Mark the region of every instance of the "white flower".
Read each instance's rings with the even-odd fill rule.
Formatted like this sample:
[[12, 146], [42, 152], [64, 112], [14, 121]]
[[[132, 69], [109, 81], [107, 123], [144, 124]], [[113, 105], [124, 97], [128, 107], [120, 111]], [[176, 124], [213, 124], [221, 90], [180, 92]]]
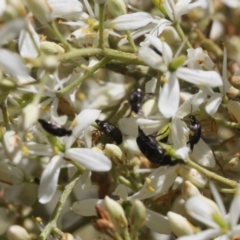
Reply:
[[[144, 46], [139, 49], [139, 55], [143, 60], [146, 63], [151, 67], [164, 73], [164, 79], [165, 83], [162, 89], [160, 87], [159, 109], [162, 114], [167, 118], [171, 118], [177, 112], [179, 104], [179, 100], [180, 90], [178, 79], [179, 78], [199, 86], [204, 85], [212, 87], [220, 86], [222, 85], [222, 81], [218, 73], [214, 71], [206, 71], [189, 69], [185, 67], [179, 67], [174, 71], [168, 68], [173, 60], [173, 54], [171, 49], [166, 43], [161, 41], [157, 38], [150, 35], [147, 36], [151, 44], [159, 53], [156, 52], [152, 49], [150, 47]], [[161, 52], [162, 56], [158, 54]], [[184, 63], [181, 64], [184, 65]]]
[[100, 114], [100, 110], [90, 109], [85, 109], [76, 117], [71, 126], [72, 130], [72, 136], [65, 137], [65, 146], [66, 148], [65, 153], [60, 153], [52, 158], [50, 162], [46, 168], [43, 172], [41, 177], [39, 191], [39, 201], [44, 204], [50, 201], [53, 196], [55, 192], [57, 187], [57, 183], [60, 171], [60, 167], [63, 165], [64, 161], [63, 159], [66, 158], [76, 162], [80, 164], [84, 167], [89, 170], [102, 172], [103, 171], [109, 171], [112, 165], [110, 160], [103, 154], [98, 152], [91, 149], [83, 148], [70, 148], [73, 143], [83, 132], [88, 126], [98, 118]]
[[178, 238], [178, 240], [190, 240], [194, 239], [201, 240], [206, 240], [215, 238], [221, 235], [221, 239], [231, 239], [235, 237], [240, 235], [240, 225], [238, 225], [238, 222], [240, 214], [240, 204], [239, 206], [240, 196], [239, 192], [240, 190], [240, 186], [238, 186], [237, 191], [231, 204], [228, 215], [227, 214], [222, 201], [221, 197], [217, 191], [216, 187], [210, 182], [210, 187], [215, 200], [217, 205], [212, 201], [200, 195], [197, 195], [187, 200], [186, 205], [186, 210], [191, 216], [211, 228], [194, 235], [186, 236]]
[[178, 1], [170, 0], [165, 0], [164, 2], [163, 0], [163, 5], [169, 17], [172, 21], [178, 21], [182, 15], [186, 14], [191, 10], [194, 8], [199, 7], [206, 8], [207, 6], [207, 1], [205, 0], [198, 0], [194, 1], [190, 0], [176, 0]]

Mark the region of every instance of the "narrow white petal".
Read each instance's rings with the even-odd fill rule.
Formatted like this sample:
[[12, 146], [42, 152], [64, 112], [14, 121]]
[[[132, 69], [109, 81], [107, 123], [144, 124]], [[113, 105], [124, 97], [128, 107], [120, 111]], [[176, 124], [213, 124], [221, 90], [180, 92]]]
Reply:
[[112, 166], [112, 162], [103, 154], [99, 152], [95, 151], [91, 149], [83, 148], [70, 148], [72, 149], [68, 149], [65, 153], [65, 158], [68, 158], [75, 161], [79, 163], [87, 169], [90, 170], [99, 172], [103, 172], [108, 171], [110, 170]]
[[222, 80], [219, 74], [215, 71], [206, 71], [193, 69], [189, 69], [184, 67], [181, 67], [177, 69], [176, 73], [177, 77], [194, 84], [197, 85], [206, 85], [212, 87], [222, 86], [223, 84]]
[[230, 100], [227, 105], [228, 110], [230, 114], [231, 114], [235, 117], [239, 124], [240, 122], [240, 103], [236, 101]]
[[151, 15], [147, 13], [143, 12], [138, 12], [134, 13], [122, 15], [116, 18], [112, 21], [110, 23], [113, 28], [117, 30], [133, 30], [138, 29], [145, 26], [150, 23], [153, 19]]
[[113, 191], [113, 195], [115, 195], [122, 199], [122, 200], [126, 200], [128, 196], [128, 190], [126, 186], [122, 184], [119, 184], [116, 188], [114, 192]]
[[20, 57], [16, 54], [8, 50], [4, 49], [0, 49], [0, 68], [6, 73], [11, 75], [15, 77], [24, 77], [28, 78], [30, 76], [26, 67], [23, 63]]
[[172, 231], [167, 217], [158, 213], [155, 212], [148, 209], [146, 209], [147, 213], [147, 215], [146, 226], [150, 228], [152, 230], [159, 233], [164, 234], [170, 234]]
[[192, 158], [199, 164], [203, 166], [211, 168], [215, 167], [216, 162], [212, 151], [206, 143], [200, 138], [199, 142], [195, 145], [194, 146], [193, 152], [191, 154]]
[[[39, 48], [40, 44], [40, 40], [38, 35], [35, 30], [31, 24], [32, 23], [28, 23], [28, 31], [25, 29], [22, 30], [20, 34], [18, 44], [20, 55], [25, 58], [33, 58], [37, 57], [38, 53], [38, 49], [37, 51], [36, 47]], [[31, 33], [31, 37], [29, 33], [29, 31]], [[34, 43], [35, 41], [35, 45]]]
[[222, 101], [222, 94], [220, 93], [213, 93], [215, 94], [211, 96], [207, 103], [205, 107], [206, 112], [211, 116], [212, 116], [217, 112], [218, 108]]
[[239, 219], [240, 213], [240, 203], [239, 205], [240, 199], [240, 185], [238, 184], [237, 192], [236, 193], [230, 207], [229, 212], [229, 220], [231, 227], [233, 227], [237, 225]]
[[39, 200], [40, 203], [44, 204], [50, 201], [52, 198], [57, 188], [57, 184], [61, 166], [64, 162], [61, 156], [58, 155], [53, 157], [43, 172], [41, 176], [39, 190], [38, 194]]
[[154, 76], [152, 79], [145, 84], [145, 93], [155, 93], [155, 91], [157, 83], [157, 80]]
[[146, 180], [142, 188], [137, 192], [133, 195], [128, 198], [131, 199], [145, 199], [156, 196], [156, 195], [160, 195], [164, 193], [168, 190], [175, 180], [177, 176], [176, 171], [175, 173], [176, 169], [177, 166], [169, 167], [171, 166], [163, 166], [165, 167], [160, 167], [153, 171], [147, 178], [149, 180]]
[[209, 230], [205, 230], [200, 232], [196, 234], [187, 236], [180, 237], [176, 240], [208, 240], [215, 239], [215, 237], [219, 236], [221, 233], [220, 229], [207, 229]]
[[189, 151], [190, 151], [189, 147], [183, 146], [185, 147], [182, 147], [176, 150], [175, 152], [176, 156], [179, 156], [177, 157], [183, 160], [187, 160]]
[[160, 89], [160, 96], [159, 100], [158, 105], [160, 111], [166, 118], [170, 118], [174, 115], [175, 115], [178, 109], [179, 105], [179, 101], [180, 91], [178, 79], [176, 78], [175, 74], [171, 73], [173, 74], [167, 74], [166, 77], [168, 80], [169, 81], [165, 83], [162, 89]]
[[76, 213], [83, 216], [93, 216], [97, 215], [96, 213], [95, 206], [98, 205], [103, 205], [103, 200], [101, 199], [85, 199], [87, 200], [83, 200], [75, 202], [74, 202], [72, 206], [72, 210]]
[[138, 130], [137, 119], [133, 118], [121, 118], [118, 122], [118, 124], [119, 128], [123, 135], [124, 134], [130, 136], [137, 137], [138, 135]]

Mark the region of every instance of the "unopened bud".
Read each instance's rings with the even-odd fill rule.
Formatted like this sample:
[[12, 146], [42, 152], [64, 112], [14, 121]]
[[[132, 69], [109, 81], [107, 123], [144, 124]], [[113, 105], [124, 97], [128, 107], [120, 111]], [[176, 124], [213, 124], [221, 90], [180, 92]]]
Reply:
[[230, 160], [225, 164], [224, 165], [223, 169], [226, 171], [240, 172], [240, 164], [239, 157], [237, 156], [235, 157]]
[[108, 0], [107, 3], [108, 8], [111, 14], [115, 17], [116, 17], [126, 14], [127, 12], [126, 4], [125, 4], [124, 0]]
[[192, 225], [187, 219], [176, 213], [169, 211], [167, 214], [171, 228], [175, 235], [178, 237], [186, 235], [190, 235], [194, 234], [197, 230], [197, 228]]
[[208, 181], [208, 180], [206, 176], [200, 173], [200, 172], [193, 168], [189, 168], [186, 166], [179, 166], [177, 170], [176, 170], [177, 172], [183, 179], [188, 180], [198, 187], [200, 188], [204, 188], [206, 185]]
[[117, 145], [113, 144], [106, 144], [104, 152], [106, 156], [110, 158], [114, 164], [115, 163], [117, 165], [121, 164], [123, 162], [122, 158], [123, 160], [123, 154], [121, 150]]
[[23, 183], [24, 179], [24, 174], [22, 170], [16, 167], [6, 163], [0, 163], [0, 182], [2, 182], [11, 185], [15, 185]]
[[9, 240], [30, 240], [30, 237], [26, 230], [22, 227], [18, 225], [13, 225], [9, 227], [7, 232], [7, 236]]
[[62, 237], [61, 236], [61, 240], [75, 240], [75, 238], [73, 237], [74, 236], [69, 233], [64, 233]]
[[4, 80], [3, 78], [0, 82], [0, 86], [1, 90], [9, 90], [13, 89], [17, 87], [17, 84], [13, 81], [12, 81], [9, 79], [4, 78]]
[[200, 193], [197, 187], [194, 185], [189, 181], [184, 181], [184, 183], [182, 185], [182, 193], [181, 191], [183, 199], [185, 200], [189, 199], [189, 198], [200, 194]]
[[233, 76], [228, 78], [228, 80], [231, 84], [232, 86], [238, 89], [240, 89], [240, 76], [236, 75]]
[[55, 71], [58, 66], [59, 63], [56, 57], [54, 56], [49, 56], [45, 58], [44, 61], [44, 68], [50, 72], [51, 72]]
[[40, 50], [44, 53], [50, 55], [56, 55], [62, 53], [66, 52], [65, 51], [64, 48], [63, 48], [59, 45], [56, 43], [48, 41], [44, 41], [40, 43]]
[[124, 211], [121, 205], [117, 202], [107, 196], [106, 196], [104, 200], [104, 205], [106, 209], [110, 215], [112, 220], [115, 225], [121, 228], [127, 227], [128, 223], [126, 218], [125, 215]]
[[146, 209], [143, 203], [139, 200], [135, 200], [132, 205], [131, 211], [130, 213], [130, 217], [133, 229], [139, 229], [145, 224], [147, 212], [146, 213]]

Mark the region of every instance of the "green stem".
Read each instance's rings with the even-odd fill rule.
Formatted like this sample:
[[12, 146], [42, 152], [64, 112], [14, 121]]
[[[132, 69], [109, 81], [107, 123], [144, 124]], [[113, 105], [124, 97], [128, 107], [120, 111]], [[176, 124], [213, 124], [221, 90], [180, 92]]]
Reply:
[[119, 176], [118, 178], [119, 182], [123, 184], [133, 190], [134, 188], [129, 180], [128, 180], [124, 177], [123, 176]]
[[127, 36], [127, 38], [132, 49], [135, 54], [137, 52], [137, 48], [132, 38], [131, 34], [129, 30], [125, 31], [125, 32]]
[[223, 120], [218, 118], [214, 118], [214, 120], [218, 123], [228, 127], [234, 128], [238, 128], [236, 129], [240, 128], [240, 124], [238, 123], [236, 123], [228, 121]]
[[127, 227], [125, 227], [122, 232], [123, 232], [123, 239], [126, 240], [131, 240], [130, 237], [129, 232]]
[[7, 111], [6, 100], [5, 100], [3, 101], [2, 102], [0, 106], [2, 111], [3, 120], [5, 125], [5, 126], [8, 131], [11, 130], [11, 126], [10, 125]]
[[[179, 36], [182, 41], [185, 41], [187, 37], [185, 35], [181, 27], [178, 22], [175, 22], [173, 25], [173, 26], [177, 32]], [[190, 42], [188, 41], [186, 41], [186, 48], [193, 48]]]
[[186, 163], [186, 165], [187, 165], [194, 168], [200, 172], [204, 174], [208, 177], [223, 183], [232, 187], [232, 188], [236, 188], [238, 185], [239, 184], [235, 181], [227, 179], [208, 170], [195, 163], [189, 159], [188, 159]]
[[45, 227], [42, 232], [37, 239], [38, 240], [46, 240], [49, 235], [54, 228], [56, 228], [56, 223], [65, 203], [73, 189], [76, 184], [80, 178], [82, 174], [82, 172], [79, 172], [75, 173], [70, 182], [68, 185], [66, 185], [65, 189], [60, 198], [52, 214], [48, 223]]
[[99, 4], [99, 40], [98, 47], [100, 48], [104, 48], [104, 28], [105, 12], [105, 3], [101, 4]]
[[68, 42], [63, 38], [62, 34], [61, 34], [56, 26], [55, 22], [51, 22], [49, 23], [49, 27], [50, 27], [52, 31], [58, 39], [63, 45], [66, 50], [69, 51], [72, 49], [72, 48]]
[[91, 68], [87, 71], [85, 73], [83, 76], [76, 80], [75, 81], [56, 93], [56, 94], [58, 97], [62, 97], [65, 94], [75, 88], [81, 83], [88, 78], [95, 72], [106, 64], [109, 60], [107, 57], [105, 57], [98, 63]]

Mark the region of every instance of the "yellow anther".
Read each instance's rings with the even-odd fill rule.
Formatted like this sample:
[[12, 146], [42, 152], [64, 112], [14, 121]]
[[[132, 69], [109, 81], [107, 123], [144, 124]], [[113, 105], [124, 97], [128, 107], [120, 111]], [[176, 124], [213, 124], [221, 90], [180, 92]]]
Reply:
[[28, 149], [26, 145], [23, 145], [22, 148], [22, 152], [24, 156], [28, 156], [29, 154], [29, 153]]
[[155, 192], [155, 189], [151, 186], [149, 185], [145, 188], [150, 192]]
[[147, 177], [146, 176], [145, 181], [150, 184], [151, 183], [151, 179]]
[[59, 148], [55, 146], [54, 147], [53, 152], [54, 150], [54, 155], [58, 155], [59, 153]]
[[27, 139], [32, 140], [33, 138], [33, 137], [32, 133], [28, 133], [30, 132], [26, 133], [26, 137]]

